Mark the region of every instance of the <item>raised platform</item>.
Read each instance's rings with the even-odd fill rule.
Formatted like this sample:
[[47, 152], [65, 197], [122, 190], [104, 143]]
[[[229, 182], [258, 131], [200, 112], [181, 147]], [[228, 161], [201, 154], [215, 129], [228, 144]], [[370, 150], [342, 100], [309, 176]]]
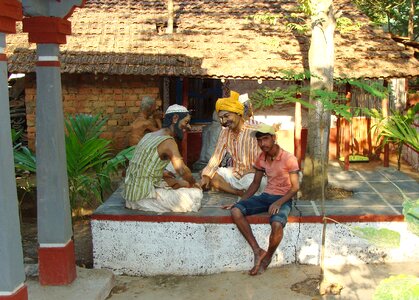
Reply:
[[[207, 274], [228, 271], [248, 270], [252, 265], [253, 255], [249, 247], [232, 222], [229, 211], [221, 209], [222, 205], [234, 202], [237, 198], [227, 194], [210, 192], [205, 194], [201, 211], [194, 213], [169, 213], [159, 214], [125, 209], [119, 189], [103, 205], [98, 208], [92, 217], [93, 254], [95, 268], [108, 268], [117, 273], [141, 275], [176, 274], [182, 275]], [[348, 264], [415, 261], [419, 260], [419, 239], [408, 231], [401, 215], [403, 198], [397, 187], [401, 188], [409, 197], [419, 197], [418, 183], [406, 175], [393, 169], [385, 169], [374, 172], [349, 171], [345, 172], [332, 168], [329, 173], [329, 183], [355, 191], [351, 199], [337, 200], [328, 200], [325, 208], [328, 216], [343, 224], [328, 224], [326, 239], [326, 263]], [[307, 264], [319, 264], [322, 223], [319, 201], [298, 201], [294, 202], [289, 222], [285, 229], [284, 238], [273, 259], [272, 266], [297, 262]], [[401, 233], [401, 246], [397, 249], [383, 249], [373, 246], [352, 234], [347, 226], [362, 226], [381, 227], [396, 230]], [[270, 229], [268, 216], [263, 214], [248, 217], [256, 237], [263, 248], [267, 246]]]

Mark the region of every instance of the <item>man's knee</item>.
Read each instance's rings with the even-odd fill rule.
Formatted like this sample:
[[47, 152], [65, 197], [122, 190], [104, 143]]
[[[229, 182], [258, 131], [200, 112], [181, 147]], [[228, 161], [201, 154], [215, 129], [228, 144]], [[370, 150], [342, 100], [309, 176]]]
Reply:
[[231, 210], [231, 215], [233, 219], [237, 219], [243, 217], [243, 214], [239, 208], [235, 207], [234, 206]]
[[284, 226], [281, 222], [275, 221], [274, 220], [271, 224], [271, 228], [273, 233], [282, 233], [283, 231]]

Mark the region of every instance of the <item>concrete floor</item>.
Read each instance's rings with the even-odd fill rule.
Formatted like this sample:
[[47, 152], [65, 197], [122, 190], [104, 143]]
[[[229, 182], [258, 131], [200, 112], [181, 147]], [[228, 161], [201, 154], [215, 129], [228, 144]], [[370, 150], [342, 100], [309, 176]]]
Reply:
[[[131, 299], [193, 300], [234, 299], [240, 300], [253, 299], [322, 299], [316, 292], [316, 285], [319, 274], [319, 267], [313, 266], [292, 264], [276, 268], [268, 269], [264, 274], [254, 277], [242, 272], [231, 272], [205, 276], [162, 276], [142, 278], [138, 277], [116, 276], [116, 285], [108, 299], [116, 300]], [[329, 295], [323, 299], [372, 299], [375, 289], [381, 280], [395, 274], [409, 274], [419, 276], [419, 270], [411, 264], [382, 264], [376, 265], [345, 266], [337, 269], [327, 269], [326, 274], [327, 280], [332, 283], [337, 283], [343, 286], [340, 296]]]

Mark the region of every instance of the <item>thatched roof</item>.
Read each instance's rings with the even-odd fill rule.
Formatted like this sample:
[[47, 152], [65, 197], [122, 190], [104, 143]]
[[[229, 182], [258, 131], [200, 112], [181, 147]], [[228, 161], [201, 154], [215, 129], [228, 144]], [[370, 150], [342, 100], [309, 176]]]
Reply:
[[[209, 77], [220, 78], [254, 78], [277, 79], [284, 77], [283, 71], [290, 70], [299, 73], [309, 68], [307, 58], [311, 33], [298, 33], [287, 28], [286, 24], [292, 21], [296, 23], [298, 16], [303, 17], [297, 10], [298, 1], [280, 0], [174, 0], [176, 29], [172, 34], [158, 32], [159, 25], [167, 20], [166, 1], [150, 0], [141, 1], [87, 0], [85, 7], [76, 9], [70, 19], [72, 23], [72, 35], [67, 37], [67, 44], [61, 45], [61, 67], [63, 73], [90, 73]], [[363, 24], [360, 29], [347, 32], [337, 32], [335, 36], [335, 76], [343, 78], [379, 78], [419, 76], [419, 63], [411, 51], [406, 50], [403, 44], [395, 42], [389, 35], [368, 25], [368, 19], [355, 9], [349, 0], [335, 0], [333, 4], [344, 12], [342, 16]], [[7, 36], [9, 63], [9, 71], [26, 73], [34, 71], [34, 44], [29, 45], [26, 32]]]

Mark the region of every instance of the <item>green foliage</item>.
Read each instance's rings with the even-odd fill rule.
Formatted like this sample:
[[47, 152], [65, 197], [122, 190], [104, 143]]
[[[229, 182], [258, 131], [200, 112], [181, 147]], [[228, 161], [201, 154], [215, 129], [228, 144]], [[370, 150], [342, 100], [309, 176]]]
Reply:
[[106, 118], [101, 119], [100, 115], [93, 115], [95, 116], [84, 114], [79, 114], [72, 117], [71, 116], [65, 121], [65, 125], [68, 132], [72, 132], [71, 135], [73, 135], [82, 143], [89, 139], [95, 138], [99, 138], [100, 134], [103, 132], [102, 127], [106, 124], [107, 120]]
[[[417, 0], [379, 0], [381, 1], [373, 0], [354, 0], [355, 3], [359, 9], [371, 19], [371, 21], [377, 25], [382, 26], [388, 31], [396, 35], [407, 36], [408, 32], [408, 21], [410, 5], [410, 1], [414, 1], [417, 12]], [[418, 24], [419, 16], [416, 11], [414, 14], [414, 40], [416, 40], [419, 34], [419, 28]]]
[[274, 89], [270, 89], [265, 87], [254, 92], [251, 96], [253, 106], [257, 109], [259, 108], [270, 107], [276, 104], [286, 104], [300, 102], [305, 106], [310, 108], [314, 108], [314, 106], [307, 102], [297, 97], [297, 94], [301, 93], [301, 88], [296, 85], [292, 85], [284, 89], [278, 88]]
[[295, 31], [300, 34], [304, 34], [305, 33], [309, 30], [310, 26], [307, 24], [301, 24], [290, 22], [286, 24], [286, 28], [290, 30], [291, 31]]
[[419, 278], [412, 275], [407, 275], [401, 274], [396, 276], [392, 276], [381, 281], [378, 286], [374, 294], [373, 299], [376, 300], [402, 300], [419, 299]]
[[400, 233], [395, 231], [384, 228], [379, 229], [375, 228], [367, 227], [352, 227], [354, 228], [349, 227], [352, 233], [359, 237], [360, 237], [379, 247], [388, 248], [398, 248], [400, 245]]
[[65, 137], [66, 145], [67, 167], [69, 186], [70, 203], [73, 208], [89, 203], [94, 199], [103, 201], [103, 193], [111, 188], [111, 175], [116, 173], [119, 167], [124, 165], [126, 161], [126, 156], [133, 151], [133, 147], [127, 149], [112, 158], [110, 145], [110, 141], [99, 137], [103, 131], [102, 128], [107, 120], [99, 115], [92, 116], [88, 115], [76, 115], [68, 118], [65, 123], [67, 132]]
[[418, 236], [419, 236], [419, 198], [415, 200], [409, 198], [405, 196], [405, 199], [403, 203], [403, 214], [407, 223], [408, 227], [410, 231]]
[[254, 20], [255, 22], [264, 24], [275, 25], [283, 18], [282, 16], [278, 14], [262, 13], [260, 13], [247, 17]]
[[22, 147], [19, 149], [14, 149], [14, 161], [16, 172], [17, 173], [23, 172], [36, 173], [36, 159], [35, 155], [31, 150], [26, 147]]
[[[132, 157], [135, 147], [130, 147], [121, 151], [113, 157], [110, 141], [100, 137], [103, 126], [107, 120], [99, 115], [92, 116], [90, 115], [78, 114], [80, 115], [71, 116], [65, 121], [66, 131], [65, 141], [66, 145], [67, 169], [70, 202], [73, 209], [80, 206], [90, 203], [94, 200], [103, 201], [104, 192], [111, 190], [111, 177], [117, 173], [120, 167], [125, 167], [126, 163]], [[14, 144], [14, 157], [16, 170], [25, 172], [36, 173], [36, 157], [28, 148], [23, 147], [19, 144]], [[12, 139], [15, 143], [19, 137], [19, 134], [12, 131]]]
[[13, 148], [13, 150], [16, 150], [20, 148], [21, 147], [21, 143], [18, 142], [22, 135], [22, 131], [16, 132], [16, 130], [12, 128], [11, 131], [11, 136]]
[[20, 175], [24, 173], [36, 173], [36, 160], [35, 156], [29, 148], [22, 146], [22, 144], [18, 142], [22, 135], [22, 131], [16, 132], [13, 128], [11, 131], [13, 149], [15, 172]]
[[361, 80], [347, 79], [337, 80], [337, 84], [349, 84], [367, 92], [369, 94], [375, 97], [382, 99], [387, 97], [388, 95], [388, 91], [383, 85], [378, 82], [371, 82], [363, 80]]
[[[310, 87], [302, 87], [299, 85], [291, 85], [284, 88], [269, 89], [265, 87], [254, 92], [251, 96], [253, 106], [257, 109], [261, 108], [270, 107], [274, 105], [281, 105], [299, 102], [300, 103], [307, 108], [314, 109], [316, 106], [302, 99], [304, 97], [297, 97], [297, 95], [308, 95], [311, 93], [312, 99], [320, 103], [324, 110], [332, 112], [336, 115], [351, 121], [352, 117], [360, 115], [363, 112], [369, 113], [369, 109], [358, 107], [348, 107], [346, 104], [346, 98], [334, 91], [329, 91], [320, 89], [316, 90], [310, 90]], [[360, 88], [377, 97], [382, 97], [386, 94], [382, 86], [378, 84], [372, 84], [361, 81], [353, 80], [339, 80], [337, 84], [347, 84], [347, 83]], [[292, 71], [282, 71], [284, 78], [296, 81], [300, 81], [308, 79], [315, 76], [308, 71], [301, 73], [296, 73]]]
[[401, 149], [404, 144], [408, 144], [417, 151], [419, 151], [419, 137], [415, 129], [412, 125], [418, 118], [417, 114], [419, 113], [419, 102], [414, 107], [409, 109], [405, 116], [402, 112], [396, 111], [392, 111], [392, 116], [384, 117], [382, 113], [377, 110], [373, 110], [369, 111], [370, 116], [376, 118], [378, 122], [372, 128], [377, 135], [377, 143], [381, 142], [381, 146], [391, 143], [395, 144], [398, 148], [398, 169], [400, 170]]
[[336, 20], [336, 28], [342, 33], [346, 33], [354, 31], [357, 31], [364, 25], [360, 22], [354, 22], [350, 19], [346, 17], [341, 17]]
[[300, 3], [298, 7], [298, 11], [299, 11], [303, 13], [307, 16], [311, 16], [313, 14], [312, 1], [310, 0], [298, 0], [299, 4]]

